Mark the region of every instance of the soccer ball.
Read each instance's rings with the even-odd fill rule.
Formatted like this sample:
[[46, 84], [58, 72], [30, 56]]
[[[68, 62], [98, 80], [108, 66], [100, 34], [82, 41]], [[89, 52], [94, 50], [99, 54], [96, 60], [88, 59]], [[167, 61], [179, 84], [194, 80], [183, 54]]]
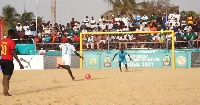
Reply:
[[85, 77], [85, 79], [89, 80], [91, 77], [91, 75], [90, 74], [86, 74]]

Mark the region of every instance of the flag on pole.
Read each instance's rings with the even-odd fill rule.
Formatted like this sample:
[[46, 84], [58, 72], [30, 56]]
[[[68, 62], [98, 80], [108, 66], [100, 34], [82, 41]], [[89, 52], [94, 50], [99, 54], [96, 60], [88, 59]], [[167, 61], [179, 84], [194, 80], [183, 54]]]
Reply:
[[0, 20], [0, 39], [1, 41], [4, 37], [4, 18], [3, 16]]

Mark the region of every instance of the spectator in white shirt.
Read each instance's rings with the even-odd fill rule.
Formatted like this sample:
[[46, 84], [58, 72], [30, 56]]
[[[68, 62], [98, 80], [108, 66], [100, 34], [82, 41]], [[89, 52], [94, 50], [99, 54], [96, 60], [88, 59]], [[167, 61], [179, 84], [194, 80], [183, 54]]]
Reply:
[[86, 17], [83, 22], [84, 22], [84, 23], [88, 28], [89, 26], [89, 21], [90, 21], [87, 15]]
[[92, 18], [90, 22], [91, 26], [91, 30], [94, 30], [94, 27], [96, 27], [95, 24], [96, 26], [96, 22], [93, 16], [92, 17]]
[[30, 28], [27, 28], [26, 32], [25, 30], [25, 39], [29, 39], [27, 38], [31, 37], [31, 32]]
[[128, 28], [129, 19], [125, 14], [124, 17], [122, 19], [123, 23], [124, 21], [125, 26], [127, 26]]

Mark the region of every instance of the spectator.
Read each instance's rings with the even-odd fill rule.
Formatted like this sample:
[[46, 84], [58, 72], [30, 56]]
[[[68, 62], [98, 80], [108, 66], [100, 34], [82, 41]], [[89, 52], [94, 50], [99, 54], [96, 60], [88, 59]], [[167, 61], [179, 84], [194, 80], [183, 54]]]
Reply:
[[90, 22], [91, 26], [91, 30], [95, 30], [94, 29], [96, 26], [96, 22], [93, 16], [90, 18], [92, 18]]
[[21, 36], [18, 38], [23, 39], [24, 39], [25, 35], [25, 30], [23, 28], [22, 31], [21, 30], [19, 35]]
[[75, 25], [75, 21], [73, 17], [70, 23], [70, 27], [71, 25], [70, 30], [72, 26], [73, 28]]
[[141, 17], [138, 13], [135, 18], [136, 24], [139, 24], [141, 19]]
[[83, 20], [85, 21], [83, 21], [87, 28], [86, 28], [88, 31], [89, 27], [89, 21], [90, 21], [87, 15], [86, 18]]
[[67, 43], [67, 39], [66, 35], [63, 35], [62, 39], [61, 37], [61, 43]]
[[193, 48], [194, 46], [194, 40], [198, 39], [197, 38], [197, 35], [192, 31], [194, 30], [192, 30], [189, 35], [188, 38], [189, 38], [188, 42], [188, 46], [189, 48]]
[[99, 20], [99, 25], [102, 25], [105, 20], [103, 17], [103, 15], [101, 15], [101, 18]]
[[115, 19], [115, 21], [118, 25], [119, 26], [120, 25], [120, 21], [122, 21], [122, 17], [121, 19], [120, 15], [119, 13]]
[[31, 31], [28, 27], [27, 30], [25, 32], [25, 39], [29, 39], [27, 38], [31, 37]]
[[124, 16], [122, 19], [123, 22], [126, 27], [130, 26], [129, 25], [129, 21], [130, 21], [128, 17], [125, 15]]
[[19, 38], [20, 31], [22, 31], [22, 27], [19, 22], [17, 26], [16, 25], [16, 29], [17, 33], [16, 38]]
[[68, 32], [71, 28], [70, 24], [68, 22], [66, 28], [65, 26], [65, 31]]

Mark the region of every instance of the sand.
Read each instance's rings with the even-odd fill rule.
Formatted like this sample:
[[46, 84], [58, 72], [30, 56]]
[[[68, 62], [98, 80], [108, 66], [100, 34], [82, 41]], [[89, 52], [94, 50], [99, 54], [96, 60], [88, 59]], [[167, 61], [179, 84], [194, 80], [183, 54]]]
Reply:
[[[2, 95], [2, 91], [0, 91], [0, 105], [200, 105], [200, 71], [198, 68], [188, 69], [138, 69], [129, 69], [130, 72], [121, 72], [117, 69], [89, 70], [85, 70], [73, 69], [73, 73], [76, 78], [76, 81], [72, 81], [67, 71], [62, 69], [48, 70], [25, 70], [15, 71], [11, 79], [10, 88], [9, 92], [14, 96], [8, 97]], [[84, 75], [88, 73], [93, 77], [89, 80], [85, 80]], [[0, 81], [2, 81], [2, 72], [0, 75]], [[2, 86], [0, 86], [0, 90], [2, 90]]]

